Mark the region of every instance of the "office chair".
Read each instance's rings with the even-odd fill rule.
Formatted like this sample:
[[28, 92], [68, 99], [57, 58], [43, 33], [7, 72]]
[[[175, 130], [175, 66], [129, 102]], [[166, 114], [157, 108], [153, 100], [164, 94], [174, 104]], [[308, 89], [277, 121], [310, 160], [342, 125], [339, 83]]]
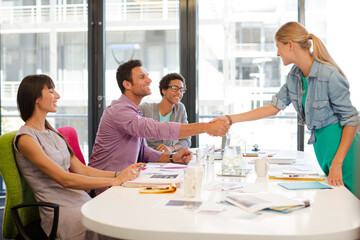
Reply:
[[[32, 239], [40, 240], [45, 239], [55, 239], [58, 227], [59, 209], [59, 205], [51, 203], [41, 202], [36, 202], [33, 192], [18, 169], [16, 164], [13, 146], [13, 142], [16, 132], [14, 131], [0, 136], [0, 171], [6, 186], [6, 193], [5, 206], [3, 220], [2, 234], [5, 239], [23, 239], [27, 240]], [[51, 233], [48, 238], [40, 225], [40, 219], [38, 206], [44, 206], [54, 209], [54, 218]]]
[[77, 134], [76, 130], [72, 127], [68, 126], [64, 127], [62, 127], [57, 129], [59, 133], [61, 133], [66, 139], [68, 143], [74, 152], [76, 157], [85, 165], [86, 165], [85, 160], [82, 153], [80, 148]]
[[[72, 127], [68, 126], [64, 127], [62, 127], [57, 129], [59, 133], [61, 133], [66, 139], [66, 140], [74, 152], [76, 157], [85, 165], [86, 165], [85, 160], [82, 153], [80, 148], [77, 134], [76, 130]], [[91, 190], [86, 192], [93, 198], [97, 195], [96, 194], [95, 190]]]

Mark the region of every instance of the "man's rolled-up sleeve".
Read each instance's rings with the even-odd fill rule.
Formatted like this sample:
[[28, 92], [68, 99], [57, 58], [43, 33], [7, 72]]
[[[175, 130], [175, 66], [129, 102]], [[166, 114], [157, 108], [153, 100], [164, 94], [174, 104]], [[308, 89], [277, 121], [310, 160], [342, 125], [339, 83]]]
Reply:
[[[181, 124], [174, 122], [159, 122], [154, 120], [150, 118], [143, 117], [132, 113], [116, 118], [114, 118], [114, 122], [118, 127], [122, 131], [130, 135], [145, 138], [149, 138], [165, 140], [174, 140], [178, 139], [180, 131]], [[121, 112], [117, 114], [122, 114]]]

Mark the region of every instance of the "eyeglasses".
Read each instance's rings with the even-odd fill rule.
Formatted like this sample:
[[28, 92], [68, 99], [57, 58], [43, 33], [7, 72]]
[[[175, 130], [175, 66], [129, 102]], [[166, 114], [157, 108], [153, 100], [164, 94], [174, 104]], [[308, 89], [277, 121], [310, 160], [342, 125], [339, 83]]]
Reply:
[[169, 89], [170, 87], [173, 92], [176, 92], [180, 90], [180, 93], [183, 94], [185, 93], [187, 89], [183, 87], [180, 87], [180, 88], [177, 86], [168, 86]]

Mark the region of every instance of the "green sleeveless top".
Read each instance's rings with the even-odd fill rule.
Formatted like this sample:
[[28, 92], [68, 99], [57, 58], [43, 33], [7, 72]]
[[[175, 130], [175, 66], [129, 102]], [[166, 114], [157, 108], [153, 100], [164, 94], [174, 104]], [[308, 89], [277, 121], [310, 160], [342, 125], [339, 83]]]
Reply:
[[[319, 129], [315, 129], [314, 133], [317, 141], [313, 145], [316, 156], [319, 164], [322, 169], [326, 175], [328, 175], [332, 161], [337, 151], [340, 144], [343, 127], [339, 122], [327, 126], [323, 128]], [[356, 187], [354, 186], [356, 174], [355, 167], [356, 162], [355, 160], [360, 157], [359, 150], [360, 150], [359, 145], [359, 134], [357, 133], [349, 150], [344, 160], [342, 167], [343, 181], [346, 187], [352, 192], [356, 195]], [[303, 109], [305, 109], [306, 98], [307, 94], [308, 86], [307, 78], [302, 75], [303, 88], [304, 92], [302, 102]]]

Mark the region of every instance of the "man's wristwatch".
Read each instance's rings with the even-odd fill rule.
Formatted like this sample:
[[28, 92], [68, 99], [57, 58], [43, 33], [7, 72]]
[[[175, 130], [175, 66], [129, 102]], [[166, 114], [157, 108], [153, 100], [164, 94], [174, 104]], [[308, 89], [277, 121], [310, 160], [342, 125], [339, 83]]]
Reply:
[[173, 154], [170, 154], [169, 159], [171, 163], [174, 163], [173, 156]]
[[173, 145], [168, 146], [170, 147], [172, 152], [176, 151], [175, 146]]

